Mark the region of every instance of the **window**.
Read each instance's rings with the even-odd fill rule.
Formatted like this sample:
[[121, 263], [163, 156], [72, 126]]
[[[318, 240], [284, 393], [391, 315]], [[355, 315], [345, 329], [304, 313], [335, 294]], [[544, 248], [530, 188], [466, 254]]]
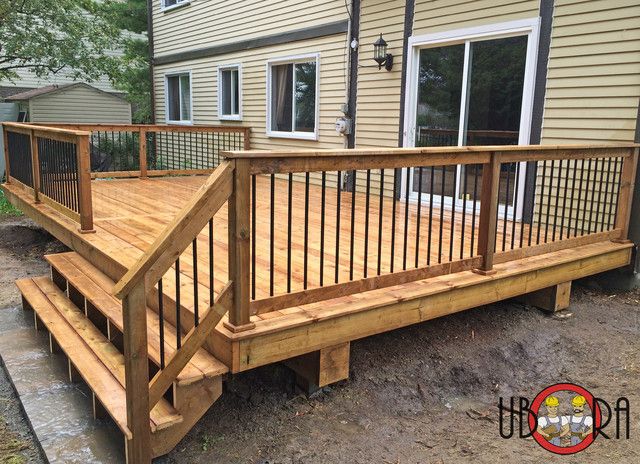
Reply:
[[267, 134], [271, 136], [297, 138], [317, 140], [318, 112], [318, 55], [308, 55], [306, 56], [268, 62], [268, 121]]
[[168, 123], [192, 123], [191, 112], [191, 76], [189, 72], [184, 73], [172, 74], [166, 76], [166, 118]]
[[226, 65], [218, 68], [218, 107], [219, 119], [228, 120], [241, 120], [241, 69], [240, 65]]
[[164, 10], [165, 9], [169, 9], [177, 7], [181, 5], [185, 5], [190, 3], [190, 0], [161, 0], [161, 4]]

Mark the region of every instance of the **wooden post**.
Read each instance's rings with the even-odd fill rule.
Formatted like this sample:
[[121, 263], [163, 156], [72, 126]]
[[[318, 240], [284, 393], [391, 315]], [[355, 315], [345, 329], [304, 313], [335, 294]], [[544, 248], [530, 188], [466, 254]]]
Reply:
[[496, 272], [493, 268], [493, 261], [495, 249], [499, 185], [501, 162], [501, 154], [496, 152], [492, 152], [490, 162], [483, 165], [481, 199], [481, 208], [480, 213], [477, 252], [483, 258], [481, 267], [473, 271], [483, 275], [490, 275]]
[[95, 232], [93, 225], [92, 199], [91, 186], [91, 170], [89, 134], [76, 137], [76, 142], [78, 169], [79, 195], [80, 233], [90, 233]]
[[235, 163], [233, 186], [233, 190], [228, 202], [228, 253], [229, 279], [233, 281], [233, 301], [229, 315], [229, 320], [224, 326], [234, 332], [238, 332], [251, 329], [256, 325], [250, 322], [250, 188], [249, 159], [237, 159]]
[[528, 305], [536, 307], [547, 311], [554, 312], [560, 311], [568, 308], [570, 303], [571, 281], [562, 283], [517, 297], [516, 300]]
[[8, 136], [7, 127], [3, 125], [3, 140], [5, 163], [5, 181], [7, 184], [10, 183], [10, 166], [9, 157]]
[[146, 294], [144, 281], [134, 287], [123, 299], [123, 341], [124, 347], [127, 424], [133, 438], [127, 442], [126, 457], [129, 464], [145, 464], [151, 462], [151, 437], [149, 407], [149, 380], [146, 309]]
[[245, 151], [249, 151], [251, 149], [250, 134], [250, 128], [246, 127], [244, 131], [244, 143], [243, 147]]
[[34, 199], [35, 203], [40, 203], [39, 195], [40, 191], [40, 174], [39, 153], [36, 133], [31, 129], [30, 138], [31, 150], [32, 173], [33, 181]]
[[623, 158], [623, 165], [620, 178], [620, 186], [617, 207], [615, 229], [621, 229], [620, 238], [612, 241], [624, 243], [629, 243], [628, 235], [635, 183], [636, 170], [638, 165], [639, 148], [633, 148], [630, 156]]
[[145, 128], [139, 128], [139, 154], [140, 176], [141, 179], [147, 179], [147, 140], [146, 136], [147, 132]]

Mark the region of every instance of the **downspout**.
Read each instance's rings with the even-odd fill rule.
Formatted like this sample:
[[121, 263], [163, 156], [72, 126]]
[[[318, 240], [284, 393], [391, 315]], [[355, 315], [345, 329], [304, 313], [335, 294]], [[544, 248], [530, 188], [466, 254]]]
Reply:
[[360, 0], [352, 0], [351, 17], [349, 24], [348, 38], [349, 62], [348, 82], [347, 91], [347, 115], [352, 121], [352, 128], [351, 132], [346, 138], [346, 148], [355, 148], [356, 107], [357, 103], [358, 69], [359, 55], [359, 45], [354, 50], [351, 46], [353, 40], [359, 41], [360, 19], [361, 4]]

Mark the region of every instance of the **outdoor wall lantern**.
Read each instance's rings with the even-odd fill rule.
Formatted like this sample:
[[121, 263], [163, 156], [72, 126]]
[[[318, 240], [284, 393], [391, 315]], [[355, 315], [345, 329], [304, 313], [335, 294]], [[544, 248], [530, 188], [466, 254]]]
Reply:
[[380, 70], [384, 64], [386, 71], [391, 71], [393, 63], [393, 55], [387, 52], [387, 42], [383, 38], [381, 33], [379, 39], [374, 42], [374, 60], [377, 62], [379, 70]]

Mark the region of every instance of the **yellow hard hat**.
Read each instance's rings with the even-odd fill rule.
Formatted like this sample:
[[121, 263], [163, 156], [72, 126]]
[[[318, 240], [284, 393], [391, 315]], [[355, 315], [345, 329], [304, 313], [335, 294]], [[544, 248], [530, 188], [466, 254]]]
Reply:
[[584, 396], [580, 395], [578, 395], [573, 398], [571, 402], [574, 407], [580, 407], [585, 405], [587, 401], [586, 400]]
[[555, 407], [559, 406], [559, 401], [557, 397], [553, 396], [548, 396], [545, 400], [546, 407], [547, 406], [551, 407]]

